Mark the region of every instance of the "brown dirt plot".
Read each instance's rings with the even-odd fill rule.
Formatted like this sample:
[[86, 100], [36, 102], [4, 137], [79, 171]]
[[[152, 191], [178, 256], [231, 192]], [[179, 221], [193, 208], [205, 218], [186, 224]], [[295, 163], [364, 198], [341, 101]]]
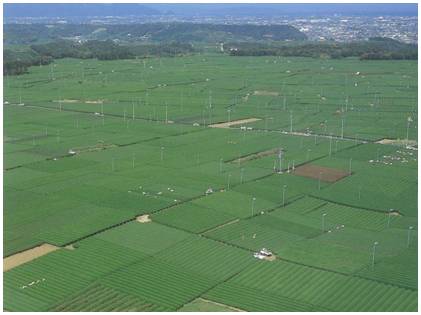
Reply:
[[294, 175], [306, 177], [318, 180], [320, 176], [321, 181], [330, 182], [335, 182], [349, 175], [348, 172], [342, 170], [325, 167], [310, 164], [306, 164], [296, 168], [293, 172]]
[[62, 100], [53, 100], [53, 102], [57, 103], [61, 102], [62, 103], [77, 103], [94, 104], [103, 104], [104, 100], [88, 100], [84, 101], [76, 99], [64, 99]]
[[77, 154], [88, 152], [99, 151], [110, 148], [118, 147], [116, 146], [118, 145], [112, 144], [99, 143], [91, 146], [81, 147], [72, 148], [72, 152], [73, 151]]
[[137, 222], [142, 223], [147, 223], [152, 221], [149, 216], [150, 215], [140, 215], [142, 216], [138, 216], [136, 219]]
[[417, 141], [413, 140], [399, 139], [389, 139], [385, 138], [385, 139], [380, 140], [375, 143], [382, 144], [400, 145], [417, 145]]
[[262, 90], [258, 90], [254, 91], [253, 95], [262, 96], [279, 96], [279, 93], [278, 92]]
[[4, 272], [23, 264], [33, 260], [37, 258], [59, 249], [59, 247], [46, 243], [41, 245], [27, 250], [10, 256], [3, 259], [3, 270]]
[[85, 101], [85, 104], [103, 104], [104, 101], [102, 100], [89, 100]]
[[244, 310], [231, 306], [224, 304], [209, 300], [202, 298], [197, 298], [200, 300], [207, 303], [213, 304], [230, 309], [231, 310], [234, 312], [245, 312]]
[[264, 257], [263, 259], [267, 261], [275, 261], [276, 260], [276, 256], [275, 255], [271, 255], [271, 256]]
[[241, 163], [256, 159], [268, 156], [277, 154], [279, 152], [279, 148], [274, 148], [276, 149], [272, 149], [263, 151], [256, 153], [250, 154], [246, 156], [241, 157], [231, 161], [229, 162], [233, 163]]
[[227, 122], [220, 123], [214, 124], [209, 125], [209, 127], [216, 128], [228, 128], [231, 126], [239, 125], [253, 122], [261, 120], [260, 118], [247, 118], [249, 119], [244, 119]]

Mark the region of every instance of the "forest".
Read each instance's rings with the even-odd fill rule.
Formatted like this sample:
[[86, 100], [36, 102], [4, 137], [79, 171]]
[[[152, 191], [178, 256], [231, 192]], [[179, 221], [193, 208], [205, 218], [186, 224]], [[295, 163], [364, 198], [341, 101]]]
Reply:
[[[145, 42], [138, 41], [131, 43], [114, 40], [69, 40], [61, 39], [54, 41], [29, 45], [5, 45], [4, 54], [4, 64], [3, 73], [7, 75], [19, 75], [27, 72], [30, 66], [50, 64], [54, 59], [69, 58], [111, 60], [156, 57], [175, 57], [199, 52], [204, 43], [195, 46], [194, 36], [186, 30], [179, 30], [178, 34], [184, 34], [192, 40], [191, 44], [186, 37], [180, 41]], [[365, 41], [342, 43], [332, 41], [320, 42], [275, 40], [269, 39], [258, 41], [233, 41], [223, 44], [224, 53], [234, 57], [243, 56], [281, 56], [298, 57], [329, 58], [336, 59], [350, 57], [357, 57], [361, 60], [416, 60], [418, 56], [418, 50], [416, 45], [402, 43], [393, 39], [376, 37]], [[252, 35], [255, 28], [251, 26], [250, 30], [238, 28], [231, 28], [243, 34]], [[207, 44], [219, 45], [218, 40]], [[179, 25], [179, 27], [185, 28], [189, 25]], [[218, 29], [216, 24], [214, 29]]]
[[191, 53], [194, 51], [190, 44], [174, 43], [153, 44], [131, 45], [119, 45], [110, 40], [105, 41], [93, 40], [80, 43], [68, 40], [62, 40], [54, 42], [32, 45], [28, 48], [23, 50], [19, 50], [7, 48], [4, 51], [4, 62], [3, 73], [7, 75], [17, 75], [26, 73], [30, 66], [43, 64], [43, 65], [51, 63], [54, 59], [71, 58], [87, 59], [110, 60], [141, 58], [151, 57], [155, 56], [162, 57], [169, 57], [178, 56]]
[[228, 51], [230, 55], [235, 56], [295, 56], [319, 58], [331, 58], [335, 59], [349, 57], [358, 57], [362, 60], [390, 60], [388, 59], [400, 60], [404, 59], [415, 60], [418, 58], [418, 50], [416, 45], [402, 43], [393, 39], [376, 37], [365, 41], [360, 41], [345, 43], [340, 43], [331, 41], [321, 42], [284, 43], [280, 44], [260, 43], [230, 43], [224, 45], [224, 49]]

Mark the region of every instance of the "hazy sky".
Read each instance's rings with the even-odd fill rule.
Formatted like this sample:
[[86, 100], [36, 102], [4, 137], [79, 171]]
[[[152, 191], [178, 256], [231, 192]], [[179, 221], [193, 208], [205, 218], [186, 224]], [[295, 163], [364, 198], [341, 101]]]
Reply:
[[228, 15], [237, 16], [265, 16], [284, 15], [299, 16], [340, 14], [341, 15], [392, 15], [417, 16], [417, 4], [321, 4], [227, 4], [144, 4], [52, 4], [6, 4], [4, 6], [4, 17], [64, 17], [87, 16], [98, 16], [117, 15], [121, 16], [130, 15], [150, 15], [173, 14], [181, 16], [224, 16]]

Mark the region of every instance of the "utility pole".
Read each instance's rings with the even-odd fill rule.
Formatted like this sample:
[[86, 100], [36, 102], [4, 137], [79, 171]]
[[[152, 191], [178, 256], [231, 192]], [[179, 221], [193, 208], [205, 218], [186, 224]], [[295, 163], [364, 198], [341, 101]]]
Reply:
[[408, 144], [409, 141], [409, 129], [410, 123], [412, 120], [412, 118], [410, 117], [408, 117], [407, 121], [407, 125], [406, 140]]
[[288, 185], [283, 185], [283, 199], [282, 197], [283, 202], [282, 200], [283, 207], [285, 207], [285, 193], [287, 186]]
[[388, 217], [387, 224], [388, 229], [390, 226], [391, 214], [393, 210], [394, 209], [389, 209]]
[[324, 173], [320, 172], [319, 175], [318, 186], [318, 190], [322, 189], [321, 188], [321, 182], [322, 174]]
[[280, 149], [279, 152], [278, 156], [279, 160], [279, 173], [282, 174], [282, 149]]
[[352, 158], [350, 158], [349, 165], [349, 175], [353, 174], [352, 173]]
[[252, 199], [252, 208], [251, 206], [252, 210], [251, 208], [252, 215], [253, 217], [254, 213], [254, 207], [256, 198], [254, 196]]
[[212, 108], [212, 92], [210, 89], [209, 94], [209, 108]]
[[329, 147], [329, 157], [331, 157], [332, 151], [332, 134], [330, 134]]
[[293, 129], [293, 120], [292, 111], [290, 111], [290, 133], [292, 133]]
[[413, 226], [410, 226], [408, 229], [408, 233], [407, 244], [408, 249], [410, 245], [411, 236], [411, 232], [413, 228]]
[[374, 269], [375, 261], [375, 257], [376, 247], [379, 243], [377, 241], [373, 243], [372, 252], [372, 269]]
[[323, 213], [322, 216], [322, 232], [325, 232], [325, 218], [327, 214], [328, 213]]

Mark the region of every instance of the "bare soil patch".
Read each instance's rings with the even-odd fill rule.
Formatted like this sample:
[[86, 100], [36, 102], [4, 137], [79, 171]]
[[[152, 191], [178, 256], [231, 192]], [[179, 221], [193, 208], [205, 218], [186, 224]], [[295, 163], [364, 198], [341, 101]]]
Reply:
[[280, 93], [271, 91], [263, 90], [257, 90], [255, 91], [254, 91], [253, 95], [260, 96], [279, 96], [279, 94]]
[[272, 149], [255, 153], [245, 156], [239, 158], [231, 161], [229, 162], [233, 163], [241, 163], [256, 159], [272, 155], [278, 154], [279, 150], [279, 148], [274, 148], [276, 149]]
[[72, 99], [65, 99], [61, 100], [55, 100], [54, 102], [60, 103], [58, 102], [65, 103], [76, 103], [81, 102], [80, 100]]
[[216, 305], [227, 308], [233, 311], [238, 312], [245, 312], [244, 310], [227, 305], [213, 301], [202, 298], [198, 298], [198, 300], [200, 300], [204, 302]]
[[84, 102], [87, 104], [103, 104], [103, 100], [89, 100]]
[[276, 256], [272, 254], [271, 256], [267, 256], [262, 259], [268, 261], [272, 261], [276, 260]]
[[41, 245], [27, 250], [10, 256], [3, 259], [3, 270], [4, 272], [23, 264], [33, 260], [37, 258], [59, 249], [59, 247], [46, 243]]
[[249, 119], [244, 119], [227, 122], [220, 123], [214, 124], [209, 125], [209, 127], [214, 128], [228, 128], [232, 126], [238, 125], [245, 124], [261, 120], [260, 118], [247, 118]]
[[311, 134], [303, 132], [288, 132], [288, 134], [302, 136], [311, 136]]
[[328, 182], [335, 182], [349, 175], [348, 172], [342, 170], [325, 167], [310, 164], [306, 164], [296, 168], [293, 172], [294, 175], [306, 177], [319, 180], [319, 177], [321, 181]]
[[137, 222], [142, 223], [148, 223], [152, 221], [150, 217], [148, 216], [150, 215], [140, 215], [142, 216], [138, 216], [136, 219]]
[[410, 145], [412, 146], [417, 145], [417, 141], [413, 140], [399, 139], [389, 139], [385, 138], [385, 139], [380, 140], [375, 143], [382, 144], [399, 145]]
[[76, 99], [65, 99], [61, 100], [53, 100], [53, 102], [58, 103], [77, 103], [94, 104], [101, 104], [105, 101], [103, 100], [90, 100], [84, 101]]
[[98, 151], [110, 148], [117, 147], [117, 145], [113, 144], [97, 143], [99, 144], [97, 144], [93, 146], [82, 147], [72, 148], [71, 150], [76, 154], [84, 153], [85, 152], [89, 152]]

